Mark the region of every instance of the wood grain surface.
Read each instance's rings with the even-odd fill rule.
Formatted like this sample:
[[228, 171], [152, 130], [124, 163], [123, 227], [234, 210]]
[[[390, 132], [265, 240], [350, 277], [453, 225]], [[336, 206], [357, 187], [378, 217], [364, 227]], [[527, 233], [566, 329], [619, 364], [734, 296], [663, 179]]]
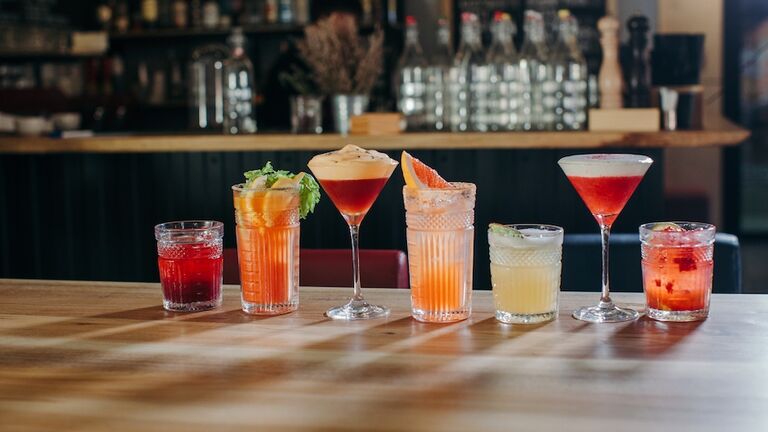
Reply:
[[[475, 292], [472, 319], [455, 325], [420, 324], [409, 317], [409, 292], [404, 290], [366, 290], [368, 299], [391, 306], [394, 314], [387, 320], [336, 322], [324, 318], [321, 312], [345, 299], [348, 289], [302, 288], [299, 312], [265, 319], [240, 313], [238, 286], [226, 287], [223, 308], [189, 315], [162, 311], [158, 284], [0, 280], [0, 430], [7, 431], [321, 431], [599, 431], [724, 431], [768, 431], [768, 296], [713, 295], [711, 317], [702, 323], [661, 323], [644, 318], [632, 323], [593, 325], [573, 320], [568, 315], [574, 307], [597, 301], [595, 293], [563, 293], [559, 320], [540, 326], [509, 326], [493, 320], [490, 292]], [[640, 294], [616, 295], [618, 302], [642, 307]]]
[[749, 132], [724, 119], [718, 118], [710, 121], [704, 130], [665, 132], [533, 132], [467, 133], [413, 133], [373, 136], [354, 136], [344, 137], [334, 134], [311, 135], [265, 134], [231, 136], [217, 135], [108, 135], [86, 138], [55, 139], [43, 138], [0, 137], [0, 153], [19, 153], [24, 154], [47, 153], [137, 153], [184, 152], [282, 151], [323, 151], [337, 149], [348, 143], [379, 150], [458, 149], [559, 149], [626, 148], [712, 147], [737, 145], [749, 137]]

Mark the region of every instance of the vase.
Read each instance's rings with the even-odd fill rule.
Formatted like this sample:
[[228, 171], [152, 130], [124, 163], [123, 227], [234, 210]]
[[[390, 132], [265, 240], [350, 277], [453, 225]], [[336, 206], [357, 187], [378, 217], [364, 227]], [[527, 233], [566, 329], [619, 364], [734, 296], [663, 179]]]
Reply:
[[334, 95], [331, 100], [332, 104], [332, 114], [334, 122], [335, 130], [345, 137], [348, 133], [350, 128], [350, 116], [363, 114], [367, 110], [370, 98], [366, 95], [342, 94], [344, 95]]

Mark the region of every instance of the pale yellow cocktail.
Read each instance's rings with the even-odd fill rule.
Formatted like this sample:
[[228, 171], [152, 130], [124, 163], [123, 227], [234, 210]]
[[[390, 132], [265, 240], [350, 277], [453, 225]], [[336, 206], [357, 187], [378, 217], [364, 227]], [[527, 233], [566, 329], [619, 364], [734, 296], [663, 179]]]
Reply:
[[563, 232], [562, 228], [548, 225], [507, 225], [491, 224], [488, 231], [490, 250], [491, 272], [496, 319], [506, 323], [536, 323], [552, 320], [557, 316], [558, 296], [560, 287]]

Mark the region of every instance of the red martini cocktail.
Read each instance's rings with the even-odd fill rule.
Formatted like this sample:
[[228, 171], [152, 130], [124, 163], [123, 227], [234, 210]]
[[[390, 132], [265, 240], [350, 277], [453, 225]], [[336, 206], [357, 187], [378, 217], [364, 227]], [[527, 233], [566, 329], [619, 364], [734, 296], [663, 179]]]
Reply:
[[653, 161], [650, 157], [638, 155], [620, 154], [589, 154], [570, 156], [560, 159], [558, 163], [600, 226], [602, 243], [602, 295], [599, 304], [595, 306], [578, 308], [573, 314], [574, 318], [590, 322], [620, 322], [636, 319], [640, 314], [636, 311], [615, 306], [610, 298], [609, 275], [609, 253], [608, 246], [611, 226], [635, 190]]

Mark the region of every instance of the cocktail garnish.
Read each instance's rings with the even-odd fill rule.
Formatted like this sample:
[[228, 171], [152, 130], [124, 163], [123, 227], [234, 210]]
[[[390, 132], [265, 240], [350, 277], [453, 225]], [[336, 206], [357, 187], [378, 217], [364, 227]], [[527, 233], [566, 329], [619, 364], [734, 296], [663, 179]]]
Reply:
[[495, 223], [489, 223], [489, 229], [492, 233], [501, 235], [506, 237], [523, 239], [524, 235], [519, 230], [501, 224]]
[[658, 232], [683, 232], [686, 230], [679, 225], [671, 222], [662, 222], [654, 225], [652, 230]]
[[452, 184], [441, 177], [436, 170], [430, 167], [403, 150], [401, 157], [401, 166], [405, 181], [407, 187], [423, 189], [432, 188], [440, 189], [453, 188]]
[[245, 188], [250, 189], [273, 188], [289, 188], [298, 185], [300, 198], [299, 211], [301, 220], [306, 218], [308, 214], [313, 212], [316, 204], [320, 201], [320, 187], [312, 175], [302, 172], [295, 174], [285, 170], [275, 170], [269, 160], [261, 169], [248, 171], [244, 173], [246, 180]]

